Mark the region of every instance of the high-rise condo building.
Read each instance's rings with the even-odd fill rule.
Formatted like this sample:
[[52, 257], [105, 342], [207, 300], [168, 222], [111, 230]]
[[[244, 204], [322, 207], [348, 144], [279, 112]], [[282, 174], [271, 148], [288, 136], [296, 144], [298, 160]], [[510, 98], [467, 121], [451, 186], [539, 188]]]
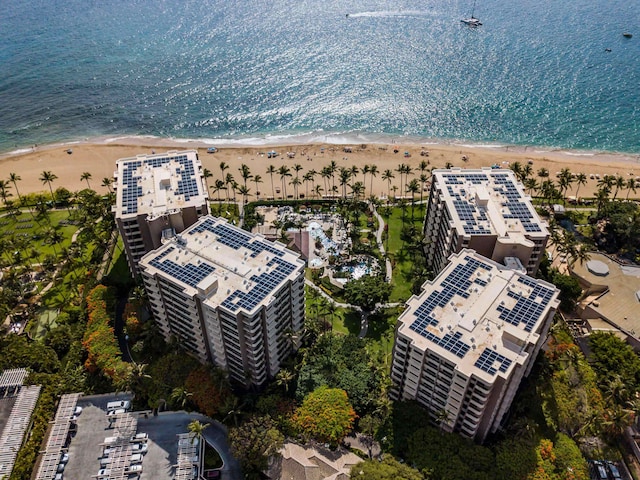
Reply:
[[209, 213], [207, 190], [201, 163], [195, 150], [178, 152], [174, 151], [162, 154], [143, 155], [117, 160], [114, 185], [116, 192], [116, 203], [113, 209], [117, 226], [123, 241], [130, 272], [134, 277], [139, 274], [137, 263], [144, 254], [160, 246], [163, 237], [171, 237], [196, 222], [199, 217]]
[[299, 256], [279, 243], [273, 243], [258, 235], [251, 234], [227, 223], [224, 219], [205, 216], [193, 225], [141, 259], [139, 266], [155, 319], [164, 338], [177, 337], [182, 345], [202, 362], [211, 361], [228, 372], [231, 378], [246, 385], [260, 385], [277, 373], [283, 360], [297, 348], [297, 339], [304, 323], [304, 262]]
[[529, 374], [538, 353], [545, 340], [558, 304], [558, 290], [551, 284], [535, 279], [479, 255], [472, 250], [464, 249], [457, 254], [452, 255], [448, 264], [433, 281], [425, 283], [421, 294], [410, 298], [397, 323], [391, 373], [393, 384], [392, 397], [404, 400], [415, 400], [425, 407], [444, 430], [458, 433], [481, 442], [492, 432], [496, 431], [509, 408], [523, 377]]
[[426, 257], [428, 266], [437, 274], [446, 266], [448, 257], [464, 248], [469, 248], [488, 258], [504, 264], [505, 258], [517, 258], [529, 274], [533, 275], [537, 272], [549, 235], [546, 225], [538, 216], [523, 188], [511, 170], [482, 168], [484, 169], [450, 169], [433, 170], [432, 183], [424, 227]]

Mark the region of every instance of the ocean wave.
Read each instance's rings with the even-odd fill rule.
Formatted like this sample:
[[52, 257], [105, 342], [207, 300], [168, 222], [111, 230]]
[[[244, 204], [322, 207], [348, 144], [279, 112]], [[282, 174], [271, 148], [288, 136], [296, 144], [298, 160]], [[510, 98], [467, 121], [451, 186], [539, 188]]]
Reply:
[[377, 18], [402, 17], [417, 17], [434, 16], [437, 14], [436, 12], [420, 10], [409, 10], [403, 11], [371, 11], [352, 13], [347, 14], [349, 18], [364, 18], [368, 17]]

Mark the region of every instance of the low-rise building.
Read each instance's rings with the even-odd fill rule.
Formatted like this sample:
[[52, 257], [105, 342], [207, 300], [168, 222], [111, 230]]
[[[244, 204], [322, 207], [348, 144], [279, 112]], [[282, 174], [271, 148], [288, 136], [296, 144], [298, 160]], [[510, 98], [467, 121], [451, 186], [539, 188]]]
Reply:
[[509, 408], [523, 377], [529, 374], [538, 353], [545, 340], [558, 304], [558, 290], [552, 285], [483, 257], [472, 250], [465, 249], [450, 257], [450, 262], [433, 281], [425, 283], [421, 294], [410, 298], [397, 324], [391, 372], [393, 384], [392, 396], [397, 399], [417, 401], [431, 413], [434, 421], [447, 431], [455, 432], [482, 442], [489, 433], [496, 431]]

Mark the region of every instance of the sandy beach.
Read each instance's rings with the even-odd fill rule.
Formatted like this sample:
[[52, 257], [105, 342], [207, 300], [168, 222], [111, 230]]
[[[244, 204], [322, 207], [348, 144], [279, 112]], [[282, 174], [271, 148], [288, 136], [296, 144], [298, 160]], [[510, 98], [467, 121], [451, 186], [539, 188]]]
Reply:
[[[88, 184], [99, 193], [107, 190], [101, 186], [103, 178], [113, 176], [116, 160], [141, 154], [161, 153], [173, 150], [197, 149], [204, 168], [209, 169], [214, 176], [208, 180], [210, 186], [221, 177], [220, 163], [224, 162], [229, 166], [224, 175], [231, 173], [238, 183], [242, 182], [239, 170], [242, 163], [247, 164], [252, 175], [261, 175], [263, 184], [259, 184], [262, 199], [271, 195], [271, 176], [266, 173], [268, 166], [273, 165], [276, 169], [283, 165], [289, 166], [293, 175], [294, 164], [301, 164], [300, 179], [309, 170], [319, 171], [333, 160], [341, 167], [376, 165], [379, 172], [373, 180], [373, 193], [378, 196], [387, 195], [388, 183], [380, 177], [387, 168], [394, 172], [393, 185], [399, 186], [399, 176], [395, 169], [402, 163], [410, 165], [415, 171], [411, 178], [419, 178], [418, 164], [423, 160], [429, 162], [429, 167], [443, 168], [448, 162], [457, 167], [468, 168], [488, 167], [496, 164], [508, 168], [509, 164], [517, 161], [524, 165], [531, 161], [534, 174], [541, 168], [547, 168], [552, 179], [563, 168], [569, 168], [571, 172], [598, 175], [620, 175], [626, 179], [640, 177], [640, 158], [636, 155], [547, 151], [534, 147], [499, 147], [453, 144], [421, 144], [395, 143], [356, 145], [318, 144], [297, 145], [225, 146], [213, 154], [206, 153], [208, 145], [194, 141], [190, 142], [161, 139], [132, 138], [106, 141], [102, 143], [82, 143], [36, 146], [23, 152], [0, 156], [0, 179], [8, 179], [11, 172], [21, 177], [18, 187], [21, 194], [36, 192], [48, 192], [48, 186], [39, 180], [43, 171], [50, 171], [57, 176], [52, 188], [64, 187], [74, 192], [87, 187], [87, 182], [80, 178], [84, 171], [92, 174]], [[580, 197], [594, 196], [597, 181], [594, 177], [578, 191]], [[298, 192], [311, 194], [311, 184], [301, 184]], [[255, 185], [251, 180], [247, 185], [251, 192], [249, 199], [255, 199]], [[366, 177], [366, 194], [370, 196], [371, 176]], [[280, 176], [274, 173], [273, 182], [276, 187], [281, 185]], [[275, 158], [268, 158], [269, 151], [276, 151], [279, 155]], [[630, 192], [630, 198], [640, 198], [640, 192]], [[315, 183], [322, 185], [322, 179], [318, 173]], [[14, 187], [10, 185], [10, 193], [17, 197]], [[567, 195], [575, 195], [575, 184]], [[293, 186], [287, 186], [287, 193], [293, 193]], [[627, 192], [620, 192], [619, 197], [626, 197]], [[424, 150], [429, 156], [420, 155]], [[362, 182], [362, 173], [357, 178]]]

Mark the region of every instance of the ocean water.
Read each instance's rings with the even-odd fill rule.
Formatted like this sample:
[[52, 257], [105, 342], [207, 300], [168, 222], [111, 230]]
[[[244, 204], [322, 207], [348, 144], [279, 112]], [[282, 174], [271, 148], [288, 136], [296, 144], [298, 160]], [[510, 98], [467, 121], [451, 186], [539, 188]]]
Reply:
[[[421, 141], [453, 141], [640, 153], [640, 1], [631, 0], [479, 0], [474, 13], [485, 25], [472, 30], [459, 22], [471, 13], [472, 0], [196, 0], [1, 0], [0, 9], [0, 153], [39, 144], [134, 135], [206, 139], [210, 143], [317, 140], [360, 141], [406, 137]], [[630, 40], [622, 36], [627, 31], [635, 35]]]

